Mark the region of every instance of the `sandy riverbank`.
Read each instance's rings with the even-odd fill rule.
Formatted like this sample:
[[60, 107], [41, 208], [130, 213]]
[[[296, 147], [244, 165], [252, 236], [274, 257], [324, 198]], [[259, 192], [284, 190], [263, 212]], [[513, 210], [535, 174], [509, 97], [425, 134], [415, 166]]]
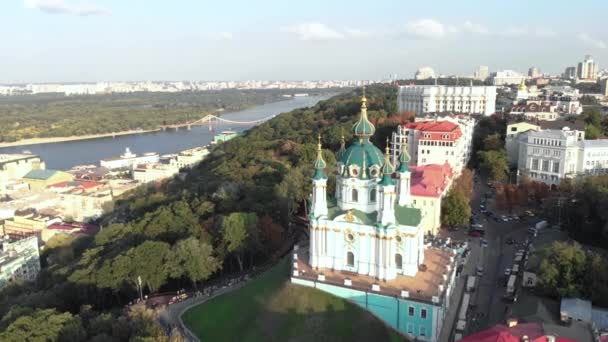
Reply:
[[134, 130], [111, 133], [97, 134], [77, 136], [65, 137], [59, 137], [37, 138], [25, 139], [13, 142], [0, 143], [0, 148], [9, 147], [29, 145], [52, 143], [71, 141], [92, 139], [125, 135], [155, 132], [161, 129], [154, 129], [152, 130]]

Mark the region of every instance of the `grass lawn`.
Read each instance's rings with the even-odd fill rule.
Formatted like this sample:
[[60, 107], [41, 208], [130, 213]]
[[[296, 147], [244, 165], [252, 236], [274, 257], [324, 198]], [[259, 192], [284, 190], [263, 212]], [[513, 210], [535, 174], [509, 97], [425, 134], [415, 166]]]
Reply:
[[288, 257], [278, 265], [240, 289], [210, 300], [185, 312], [183, 316], [184, 323], [203, 341], [404, 341], [399, 335], [374, 316], [356, 305], [334, 296], [315, 289], [291, 284], [288, 278], [290, 266]]

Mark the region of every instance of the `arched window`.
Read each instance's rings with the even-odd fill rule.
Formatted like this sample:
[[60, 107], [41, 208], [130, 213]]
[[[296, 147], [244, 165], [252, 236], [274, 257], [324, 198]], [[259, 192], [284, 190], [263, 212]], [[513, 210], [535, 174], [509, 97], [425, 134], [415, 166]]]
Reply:
[[354, 255], [351, 251], [347, 252], [347, 266], [352, 267], [354, 267]]
[[358, 202], [358, 191], [355, 189], [353, 189], [352, 192], [352, 201], [354, 202]]
[[372, 189], [370, 193], [370, 202], [375, 202], [376, 200], [376, 189]]
[[400, 254], [396, 254], [395, 256], [395, 260], [396, 268], [398, 269], [402, 269], [402, 255]]

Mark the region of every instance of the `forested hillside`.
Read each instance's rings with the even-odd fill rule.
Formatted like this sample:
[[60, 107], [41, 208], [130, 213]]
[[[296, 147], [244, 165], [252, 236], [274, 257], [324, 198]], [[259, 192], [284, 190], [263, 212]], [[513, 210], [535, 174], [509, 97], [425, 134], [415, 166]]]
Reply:
[[[298, 109], [281, 115], [214, 149], [210, 155], [182, 181], [176, 180], [158, 187], [143, 188], [129, 198], [117, 203], [115, 211], [108, 214], [105, 221], [114, 223], [106, 227], [93, 239], [79, 239], [75, 241], [58, 241], [45, 252], [45, 258], [52, 261], [34, 285], [14, 285], [0, 292], [0, 330], [10, 327], [0, 338], [10, 340], [12, 330], [20, 319], [32, 322], [47, 316], [70, 315], [63, 320], [47, 320], [59, 325], [57, 331], [76, 326], [77, 333], [106, 340], [118, 340], [116, 322], [124, 322], [122, 333], [131, 336], [162, 336], [158, 328], [140, 316], [118, 319], [119, 313], [108, 313], [137, 297], [137, 278], [141, 277], [144, 288], [144, 294], [201, 285], [207, 279], [228, 272], [251, 267], [264, 261], [283, 245], [297, 227], [289, 224], [295, 214], [305, 215], [317, 135], [321, 133], [328, 170], [335, 168], [334, 152], [338, 150], [341, 133], [351, 141], [350, 129], [360, 109], [360, 90], [354, 93], [340, 95], [309, 108]], [[396, 89], [391, 86], [371, 86], [367, 92], [369, 117], [377, 125], [376, 143], [381, 146], [392, 127], [408, 117], [396, 115]], [[336, 179], [330, 178], [330, 194]], [[85, 313], [82, 305], [90, 305]], [[39, 311], [50, 308], [57, 311]]]
[[231, 111], [239, 110], [255, 105], [284, 100], [283, 94], [289, 94], [289, 91], [277, 90], [223, 90], [219, 91], [167, 93], [142, 93], [76, 96], [66, 96], [55, 94], [0, 97], [0, 142], [10, 142], [28, 138], [61, 137], [108, 133], [141, 129], [145, 130], [156, 129], [159, 125], [186, 122], [220, 110]]

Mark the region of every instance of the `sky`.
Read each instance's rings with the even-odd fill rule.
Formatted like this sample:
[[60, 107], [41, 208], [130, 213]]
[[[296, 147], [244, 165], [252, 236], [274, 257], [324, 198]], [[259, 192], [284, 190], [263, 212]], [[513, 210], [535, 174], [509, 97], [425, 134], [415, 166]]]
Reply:
[[0, 40], [0, 83], [126, 81], [147, 80], [279, 80], [378, 79], [396, 74], [400, 78], [411, 78], [419, 67], [428, 66], [445, 75], [471, 75], [479, 65], [488, 65], [491, 71], [509, 69], [525, 72], [532, 66], [540, 67], [541, 71], [556, 74], [582, 60], [585, 54], [591, 54], [601, 67], [608, 67], [608, 27], [605, 23], [608, 1], [516, 0], [502, 1], [480, 0], [380, 0], [368, 1], [348, 0], [234, 0], [0, 0], [0, 21], [3, 33]]

